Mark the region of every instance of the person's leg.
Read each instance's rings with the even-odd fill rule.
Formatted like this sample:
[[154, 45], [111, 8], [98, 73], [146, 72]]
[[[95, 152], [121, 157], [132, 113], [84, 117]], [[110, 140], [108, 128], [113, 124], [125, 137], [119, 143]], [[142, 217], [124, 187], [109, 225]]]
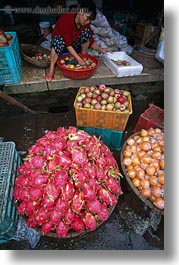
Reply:
[[81, 46], [81, 52], [82, 54], [86, 54], [89, 47], [89, 43], [91, 43], [89, 41], [87, 42]]
[[80, 53], [85, 54], [86, 54], [89, 47], [90, 41], [92, 34], [89, 29], [87, 29], [83, 30], [80, 34], [79, 37], [72, 45], [75, 50]]
[[62, 37], [60, 36], [56, 36], [53, 40], [52, 38], [51, 47], [51, 51], [50, 62], [50, 66], [48, 74], [46, 76], [46, 81], [52, 81], [53, 77], [54, 78], [55, 67], [56, 61], [57, 63], [58, 55], [59, 57], [65, 48], [65, 43]]
[[53, 75], [54, 74], [54, 70], [56, 62], [58, 58], [58, 56], [54, 48], [51, 49], [50, 62], [49, 75]]

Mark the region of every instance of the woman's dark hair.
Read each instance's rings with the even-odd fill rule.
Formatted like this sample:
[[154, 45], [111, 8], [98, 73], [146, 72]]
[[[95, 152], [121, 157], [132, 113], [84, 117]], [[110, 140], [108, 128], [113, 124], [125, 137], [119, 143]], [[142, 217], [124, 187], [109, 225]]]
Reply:
[[94, 0], [79, 0], [78, 3], [79, 8], [82, 9], [87, 10], [85, 11], [91, 13], [91, 15], [90, 19], [93, 20], [95, 19], [96, 15], [96, 4], [92, 1]]

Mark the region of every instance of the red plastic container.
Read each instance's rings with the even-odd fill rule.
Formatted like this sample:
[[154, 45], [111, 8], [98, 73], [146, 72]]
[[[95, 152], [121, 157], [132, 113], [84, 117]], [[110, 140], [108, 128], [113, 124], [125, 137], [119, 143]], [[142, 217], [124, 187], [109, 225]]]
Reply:
[[141, 114], [133, 131], [136, 132], [140, 131], [142, 129], [148, 129], [151, 127], [159, 127], [160, 129], [164, 129], [164, 110], [157, 106], [153, 104], [150, 104], [149, 108], [145, 110], [145, 112]]
[[[71, 79], [77, 80], [81, 80], [90, 78], [95, 72], [99, 64], [99, 62], [97, 58], [90, 55], [84, 54], [80, 54], [79, 53], [80, 57], [90, 59], [94, 62], [95, 62], [96, 66], [91, 68], [83, 69], [72, 69], [68, 68], [62, 64], [61, 65], [60, 60], [65, 58], [68, 55], [63, 55], [58, 58], [57, 63], [57, 64], [61, 71], [64, 77]], [[71, 57], [73, 57], [72, 54]], [[68, 57], [70, 56], [69, 54]]]

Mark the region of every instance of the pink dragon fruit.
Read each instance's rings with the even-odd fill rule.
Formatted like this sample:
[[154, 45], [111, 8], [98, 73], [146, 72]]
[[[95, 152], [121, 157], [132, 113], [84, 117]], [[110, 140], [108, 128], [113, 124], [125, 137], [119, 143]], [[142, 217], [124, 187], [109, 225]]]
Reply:
[[43, 151], [44, 147], [43, 146], [38, 144], [35, 144], [28, 149], [28, 154], [32, 154], [32, 155], [36, 154], [37, 155], [41, 155]]
[[43, 188], [35, 187], [31, 187], [31, 189], [29, 189], [29, 199], [33, 201], [40, 199], [41, 199], [44, 193], [44, 189]]
[[61, 151], [65, 149], [66, 147], [66, 140], [63, 138], [58, 137], [54, 139], [51, 145], [51, 148], [56, 151], [59, 152], [57, 151]]
[[62, 189], [61, 187], [61, 192], [63, 200], [68, 201], [70, 201], [73, 197], [75, 191], [74, 186], [71, 182], [68, 182]]
[[27, 201], [26, 202], [26, 206], [25, 204], [26, 208], [26, 211], [24, 212], [28, 215], [32, 215], [31, 214], [35, 213], [35, 211], [39, 208], [40, 202], [40, 200], [33, 201], [29, 200]]
[[109, 210], [106, 204], [107, 203], [103, 203], [101, 206], [101, 211], [98, 213], [98, 217], [100, 221], [105, 221], [109, 216]]
[[67, 234], [70, 228], [68, 224], [67, 224], [62, 221], [61, 221], [57, 224], [56, 229], [56, 231], [59, 238], [62, 238], [60, 237], [64, 238]]
[[52, 224], [56, 224], [60, 222], [62, 215], [57, 209], [54, 208], [50, 210], [50, 212], [49, 216], [52, 223]]
[[29, 217], [27, 221], [27, 225], [32, 228], [37, 226], [37, 222], [35, 220], [34, 215], [29, 215]]
[[85, 230], [85, 226], [81, 218], [77, 216], [76, 215], [73, 219], [72, 224], [71, 222], [71, 227], [77, 232], [79, 233]]
[[84, 199], [83, 193], [78, 191], [76, 191], [73, 198], [71, 205], [71, 209], [76, 213], [79, 213], [81, 210], [85, 202]]
[[19, 175], [15, 180], [15, 185], [19, 187], [27, 187], [31, 185], [30, 179], [28, 175]]
[[84, 223], [87, 229], [91, 230], [91, 231], [95, 229], [97, 224], [96, 222], [96, 218], [91, 213], [87, 212], [84, 219], [83, 220]]
[[119, 184], [117, 180], [113, 178], [108, 178], [105, 182], [104, 184], [107, 189], [112, 192], [116, 194], [119, 194], [120, 193]]
[[35, 219], [35, 221], [36, 221], [38, 225], [43, 225], [43, 223], [47, 221], [49, 217], [49, 211], [45, 210], [45, 208], [41, 207], [43, 208], [40, 208], [36, 211], [34, 215]]
[[72, 177], [75, 183], [75, 187], [80, 188], [84, 183], [88, 181], [88, 177], [87, 172], [83, 169], [79, 168], [81, 169], [76, 170], [75, 169], [73, 174], [72, 172]]
[[45, 165], [46, 161], [44, 157], [39, 155], [35, 155], [29, 158], [29, 163], [30, 163], [32, 168], [43, 168]]
[[84, 166], [88, 162], [86, 154], [84, 152], [77, 150], [76, 150], [72, 152], [72, 159], [73, 163], [78, 164], [76, 165]]
[[52, 221], [47, 221], [49, 222], [44, 223], [42, 226], [41, 230], [43, 234], [47, 234], [52, 230], [53, 226], [54, 225], [50, 222]]
[[86, 205], [86, 206], [89, 210], [90, 212], [98, 214], [101, 210], [101, 204], [97, 198], [96, 198], [92, 201], [88, 201]]
[[46, 138], [50, 140], [55, 140], [57, 136], [57, 132], [55, 131], [48, 131], [45, 135]]
[[31, 185], [37, 187], [41, 188], [42, 187], [43, 187], [47, 184], [49, 176], [47, 175], [49, 174], [40, 174], [40, 172], [37, 176], [33, 177], [32, 182], [31, 180]]
[[58, 201], [57, 201], [55, 206], [58, 211], [62, 214], [66, 213], [66, 211], [67, 211], [69, 206], [67, 201], [65, 201], [61, 198], [59, 198]]
[[57, 187], [56, 189], [56, 185], [51, 183], [48, 183], [45, 188], [45, 190], [44, 188], [45, 192], [49, 198], [50, 200], [55, 201], [59, 195], [60, 191]]
[[17, 210], [19, 214], [23, 214], [26, 213], [26, 201], [22, 201], [18, 207], [17, 206]]
[[66, 170], [64, 169], [60, 169], [62, 170], [59, 170], [55, 172], [54, 181], [58, 187], [59, 189], [63, 187], [67, 184], [68, 179], [68, 175]]
[[73, 221], [75, 214], [70, 208], [69, 208], [65, 214], [64, 217], [64, 219], [67, 224], [71, 224], [72, 220]]
[[117, 199], [115, 195], [114, 195], [110, 192], [106, 190], [107, 189], [101, 187], [98, 192], [98, 196], [100, 200], [106, 203], [106, 204], [111, 206], [114, 205], [114, 198], [116, 198], [116, 200], [115, 200], [117, 204]]
[[55, 201], [53, 199], [46, 195], [44, 195], [41, 201], [41, 205], [45, 208], [48, 209], [53, 207], [55, 203]]
[[85, 183], [83, 186], [82, 191], [84, 195], [85, 200], [88, 201], [93, 201], [96, 197], [96, 195], [95, 186], [90, 186], [90, 185]]

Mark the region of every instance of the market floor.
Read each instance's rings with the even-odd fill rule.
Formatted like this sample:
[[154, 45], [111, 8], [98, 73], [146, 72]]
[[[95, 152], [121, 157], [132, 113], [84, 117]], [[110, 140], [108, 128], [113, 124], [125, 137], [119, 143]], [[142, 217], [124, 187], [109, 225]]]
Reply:
[[[124, 193], [119, 198], [118, 203], [111, 215], [103, 224], [94, 231], [77, 237], [61, 239], [53, 238], [46, 236], [41, 236], [36, 246], [32, 248], [28, 240], [17, 241], [11, 240], [6, 243], [0, 244], [0, 249], [19, 250], [27, 249], [42, 250], [164, 250], [164, 216], [156, 213], [145, 205], [134, 193], [124, 177], [121, 181], [121, 185]], [[33, 109], [40, 112], [37, 114], [26, 113], [21, 109], [0, 100], [0, 136], [5, 141], [13, 141], [16, 145], [16, 149], [23, 158], [28, 148], [40, 137], [48, 130], [55, 130], [59, 127], [76, 126], [75, 113], [73, 103], [77, 90], [73, 89], [63, 91], [43, 94], [27, 94], [15, 96]], [[152, 94], [148, 96], [140, 95], [135, 96], [132, 100], [133, 108], [133, 112], [128, 121], [126, 129], [124, 133], [123, 142], [132, 133], [139, 116], [147, 108], [149, 103], [153, 103], [163, 108], [164, 101], [163, 94]], [[113, 151], [115, 157], [121, 170], [120, 161], [120, 151]]]

